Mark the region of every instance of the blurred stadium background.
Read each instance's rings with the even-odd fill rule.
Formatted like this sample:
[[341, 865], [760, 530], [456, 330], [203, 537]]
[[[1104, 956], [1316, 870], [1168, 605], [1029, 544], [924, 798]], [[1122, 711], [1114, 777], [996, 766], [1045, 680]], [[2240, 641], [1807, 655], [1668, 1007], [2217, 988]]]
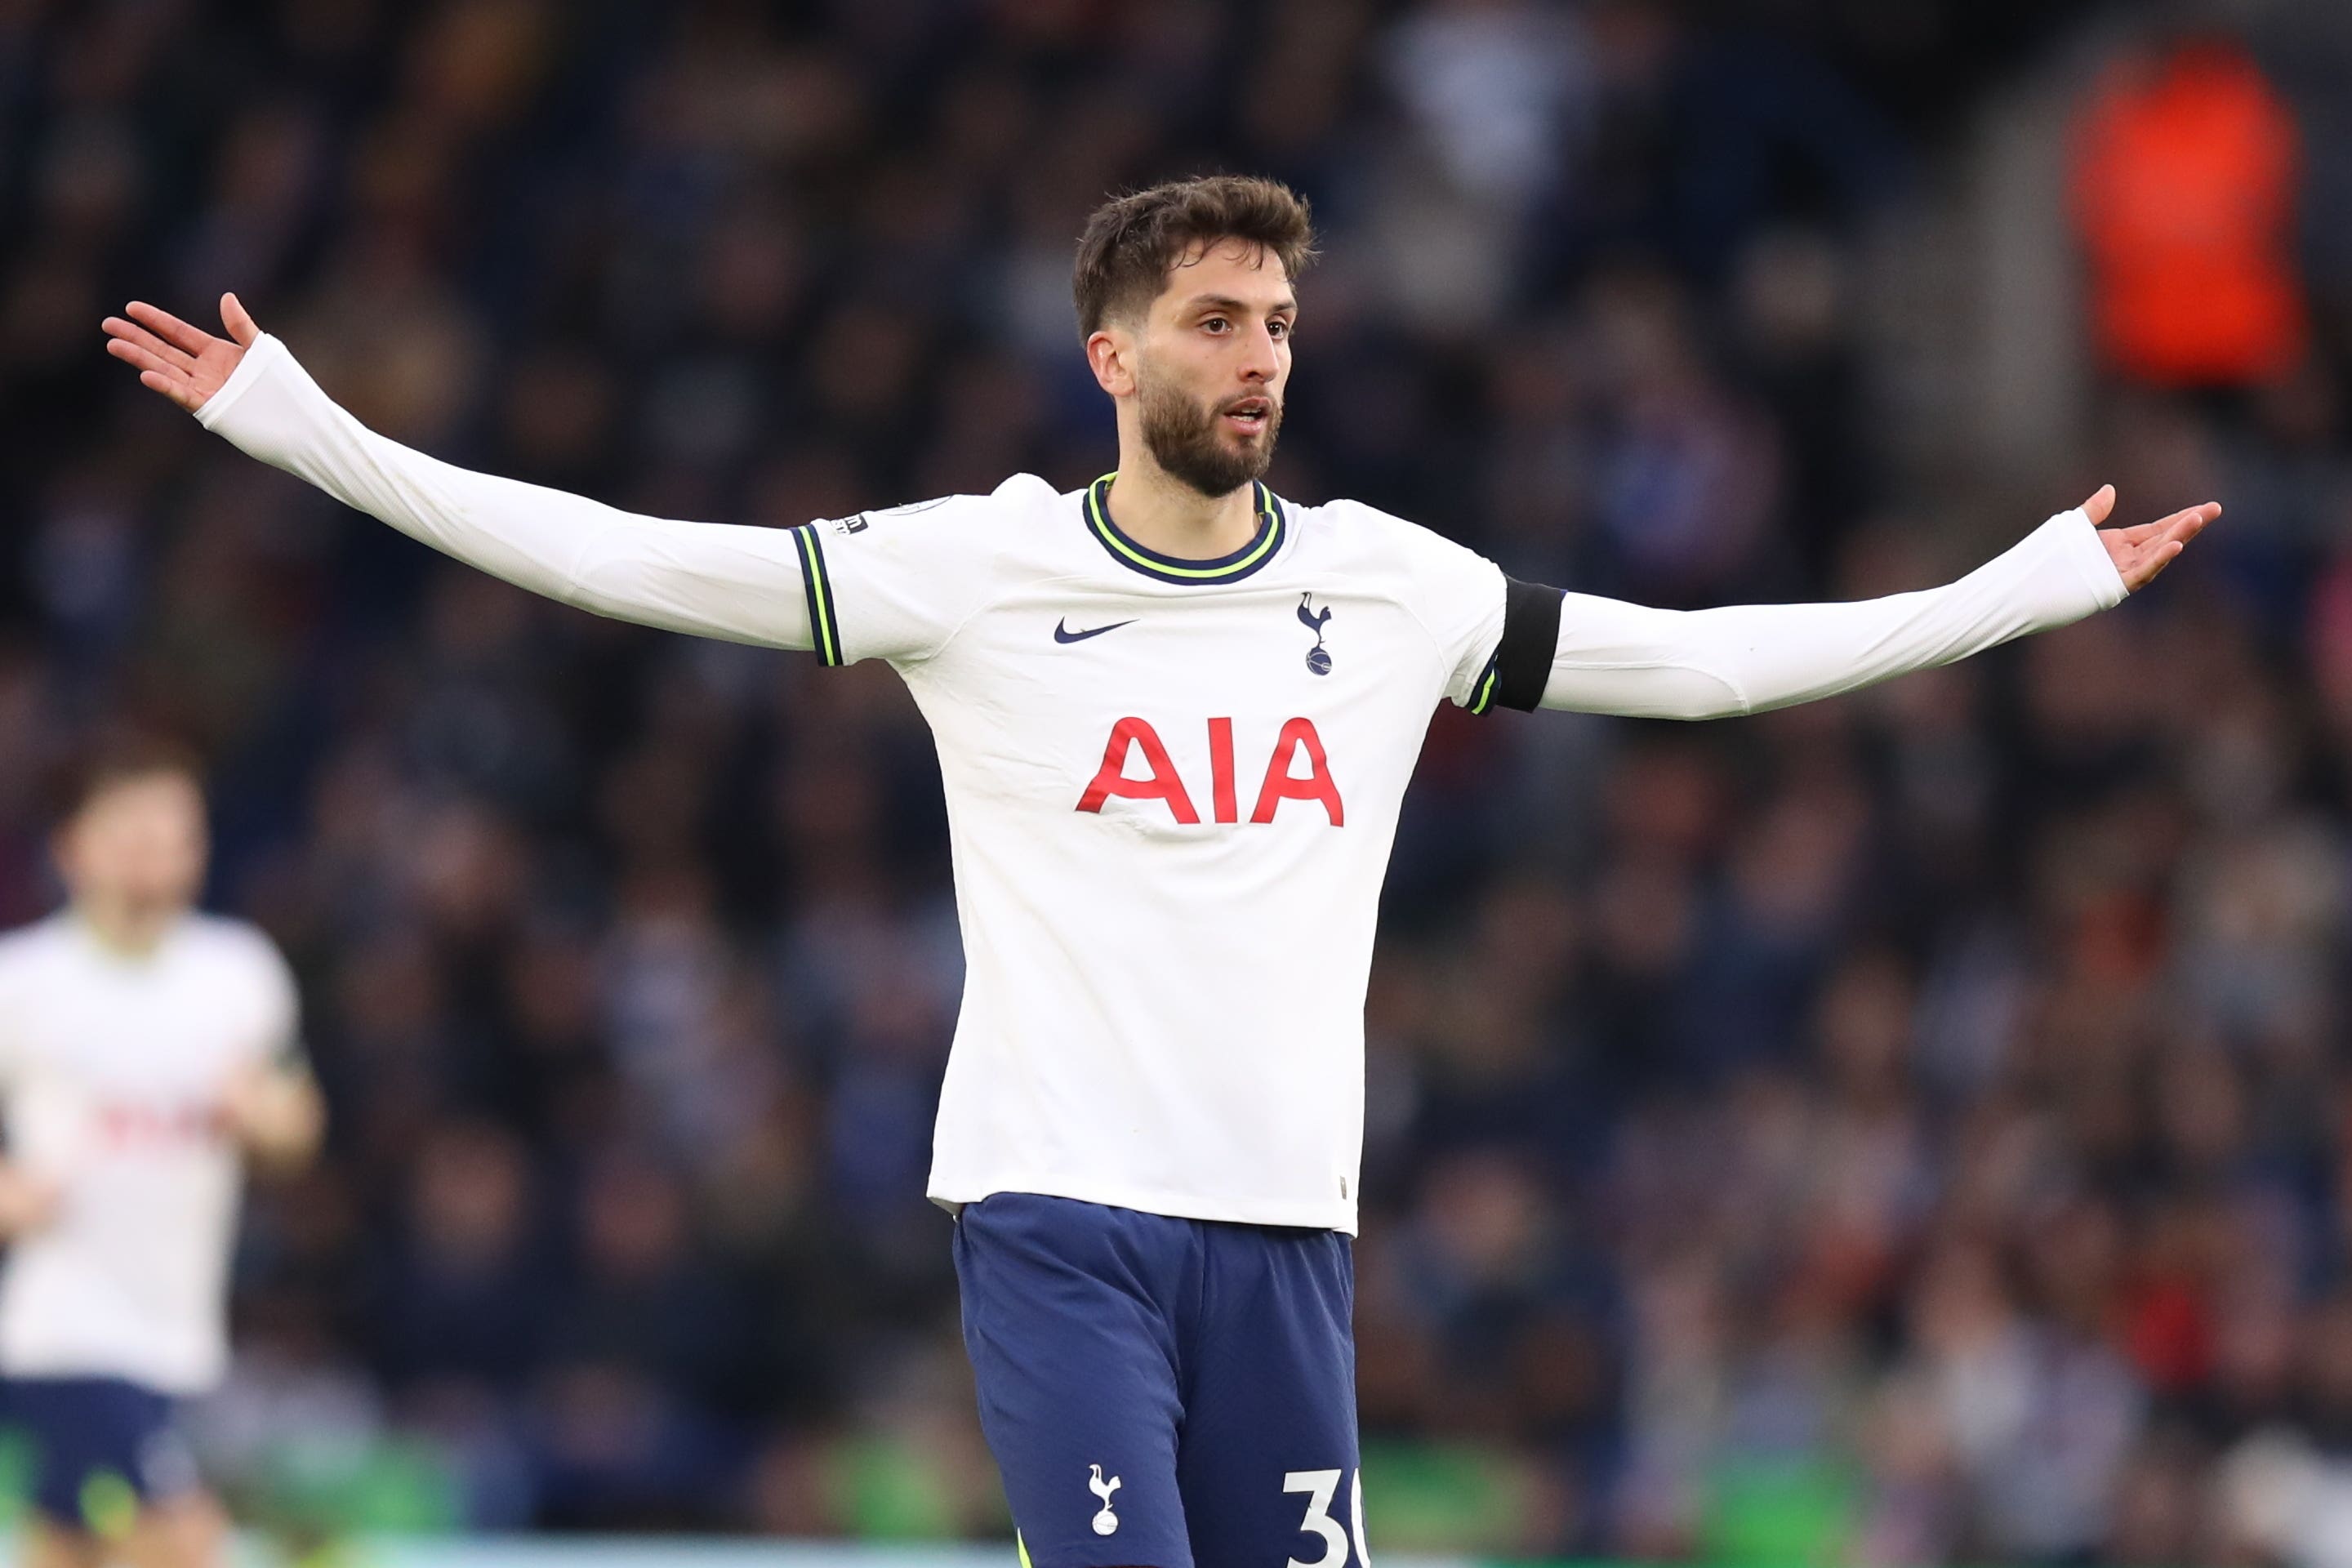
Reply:
[[[519, 1563], [522, 1532], [629, 1532], [648, 1562], [679, 1534], [913, 1543], [1010, 1542], [957, 1339], [946, 1220], [920, 1194], [959, 974], [936, 767], [889, 672], [658, 637], [541, 603], [445, 562], [215, 443], [100, 353], [100, 316], [140, 296], [203, 322], [229, 287], [362, 418], [439, 455], [665, 515], [788, 524], [1035, 472], [1078, 486], [1111, 451], [1109, 416], [1078, 357], [1066, 286], [1075, 230], [1108, 189], [1216, 166], [1278, 174], [1317, 203], [1328, 260], [1311, 279], [1277, 489], [1373, 501], [1479, 546], [1517, 574], [1672, 605], [1887, 592], [1948, 577], [2110, 478], [2135, 520], [2216, 495], [2231, 515], [2147, 601], [2017, 649], [1821, 706], [1713, 728], [1440, 714], [1401, 837], [1370, 1004], [1370, 1121], [1358, 1311], [1372, 1539], [1391, 1564], [1422, 1553], [1869, 1564], [2343, 1562], [2352, 1532], [2352, 10], [2333, 0], [2182, 6], [2051, 0], [0, 0], [0, 920], [47, 910], [41, 770], [96, 721], [128, 715], [196, 737], [215, 766], [215, 905], [259, 920], [295, 958], [335, 1129], [320, 1171], [255, 1195], [239, 1268], [237, 1372], [194, 1421], [207, 1468], [242, 1515], [299, 1547], [359, 1532], [395, 1563]], [[868, 1561], [1010, 1561], [982, 1544]]]

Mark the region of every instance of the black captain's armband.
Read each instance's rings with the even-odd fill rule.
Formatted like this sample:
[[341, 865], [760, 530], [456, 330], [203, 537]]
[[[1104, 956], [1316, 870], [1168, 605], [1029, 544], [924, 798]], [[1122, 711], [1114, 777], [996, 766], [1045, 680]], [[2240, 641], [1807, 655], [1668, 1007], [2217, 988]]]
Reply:
[[1546, 688], [1557, 651], [1563, 595], [1560, 589], [1507, 578], [1506, 613], [1503, 631], [1496, 650], [1477, 685], [1468, 709], [1475, 715], [1498, 706], [1531, 712], [1538, 707]]

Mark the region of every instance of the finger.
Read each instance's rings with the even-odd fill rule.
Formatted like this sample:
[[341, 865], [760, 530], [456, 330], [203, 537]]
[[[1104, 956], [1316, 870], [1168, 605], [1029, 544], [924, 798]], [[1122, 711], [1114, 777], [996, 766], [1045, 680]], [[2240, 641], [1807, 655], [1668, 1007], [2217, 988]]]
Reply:
[[2160, 548], [2167, 543], [2183, 545], [2197, 535], [2217, 513], [2217, 509], [2201, 506], [2184, 510], [2160, 520], [2152, 526], [2156, 531], [2155, 547]]
[[143, 372], [154, 372], [176, 382], [191, 379], [184, 369], [143, 346], [121, 338], [109, 339], [107, 349], [110, 353], [131, 363]]
[[184, 408], [193, 412], [202, 402], [192, 378], [134, 344], [119, 338], [110, 340], [107, 346], [110, 353], [140, 369], [142, 384], [164, 395]]
[[2193, 537], [2221, 514], [2221, 509], [2218, 503], [2203, 503], [2150, 522], [2106, 531], [2109, 536], [2130, 547], [2140, 547], [2166, 538], [2177, 538], [2184, 542]]
[[168, 342], [193, 355], [201, 354], [208, 344], [218, 340], [166, 311], [142, 301], [133, 301], [126, 307], [126, 314], [155, 332]]
[[192, 371], [195, 363], [194, 359], [143, 328], [117, 317], [110, 317], [101, 324], [114, 341], [128, 342], [182, 369]]
[[2095, 527], [2103, 523], [2111, 513], [2116, 498], [2116, 491], [2111, 484], [2103, 485], [2080, 507]]
[[2176, 515], [2175, 526], [2171, 531], [2173, 537], [2184, 542], [2193, 538], [2221, 514], [2222, 509], [2219, 503], [2208, 502], [2186, 510]]
[[160, 372], [147, 371], [142, 373], [140, 379], [142, 384], [164, 395], [187, 411], [194, 412], [199, 405], [191, 385], [173, 381]]
[[235, 342], [243, 347], [250, 347], [261, 334], [260, 330], [233, 292], [225, 292], [221, 301], [221, 310], [224, 322]]
[[2126, 588], [2136, 593], [2159, 575], [2185, 549], [2185, 543], [2179, 541], [2168, 541], [2155, 547], [2136, 562], [2132, 571], [2126, 574]]
[[2152, 544], [2168, 536], [2184, 514], [2177, 513], [2153, 521], [2109, 531], [2127, 544], [2136, 547]]

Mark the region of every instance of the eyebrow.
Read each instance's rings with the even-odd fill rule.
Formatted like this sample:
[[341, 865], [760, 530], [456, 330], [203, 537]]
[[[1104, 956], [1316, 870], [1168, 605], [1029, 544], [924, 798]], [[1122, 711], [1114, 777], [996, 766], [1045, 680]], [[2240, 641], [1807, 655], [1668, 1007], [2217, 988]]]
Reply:
[[[1211, 308], [1231, 311], [1246, 312], [1254, 308], [1249, 302], [1231, 296], [1202, 295], [1187, 300], [1185, 309], [1190, 311]], [[1267, 313], [1297, 313], [1297, 306], [1295, 298], [1286, 298], [1267, 307]]]

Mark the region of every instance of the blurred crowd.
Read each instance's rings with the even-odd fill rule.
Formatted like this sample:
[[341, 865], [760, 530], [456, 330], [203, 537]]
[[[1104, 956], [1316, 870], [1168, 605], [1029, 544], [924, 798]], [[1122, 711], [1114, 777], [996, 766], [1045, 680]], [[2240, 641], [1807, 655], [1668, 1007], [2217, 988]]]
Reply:
[[[1723, 726], [1439, 714], [1400, 837], [1369, 1009], [1370, 1109], [1358, 1308], [1372, 1537], [1390, 1545], [1775, 1563], [2329, 1562], [2352, 1530], [2352, 244], [2342, 243], [2347, 49], [2321, 3], [2234, 6], [2230, 37], [2159, 7], [1969, 0], [809, 0], [0, 1], [0, 921], [49, 908], [41, 764], [110, 716], [191, 736], [214, 763], [215, 906], [260, 921], [294, 960], [334, 1131], [318, 1173], [256, 1194], [237, 1279], [238, 1368], [196, 1421], [207, 1466], [247, 1514], [295, 1528], [659, 1528], [914, 1537], [1010, 1533], [961, 1363], [945, 1217], [920, 1195], [961, 969], [935, 763], [891, 673], [650, 634], [537, 601], [442, 560], [217, 444], [100, 353], [100, 317], [142, 297], [201, 322], [228, 288], [357, 416], [436, 455], [661, 515], [783, 525], [1037, 473], [1072, 489], [1107, 466], [1112, 424], [1079, 355], [1066, 285], [1075, 233], [1107, 191], [1209, 167], [1275, 174], [1315, 202], [1328, 259], [1308, 280], [1277, 489], [1372, 501], [1480, 547], [1517, 575], [1668, 605], [1878, 594], [1943, 581], [2109, 478], [2132, 521], [2214, 497], [2230, 514], [2147, 598], [2058, 635], [1852, 698]], [[1986, 106], [2056, 59], [2076, 62], [2067, 131], [2091, 437], [2063, 474], [2018, 476], [1984, 453], [1924, 468], [1874, 382], [1866, 257], [1875, 225], [1934, 201]]]

